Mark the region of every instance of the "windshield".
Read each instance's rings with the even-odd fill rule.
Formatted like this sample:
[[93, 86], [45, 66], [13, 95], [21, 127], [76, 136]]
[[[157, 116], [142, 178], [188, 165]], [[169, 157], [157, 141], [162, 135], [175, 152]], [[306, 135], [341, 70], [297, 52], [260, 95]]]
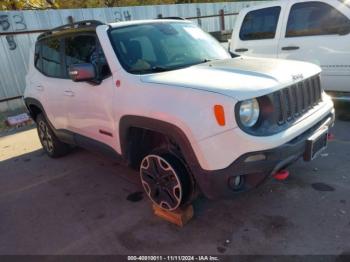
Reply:
[[186, 22], [154, 22], [154, 23], [134, 25], [111, 29], [110, 34], [111, 41], [117, 56], [124, 69], [133, 74], [142, 74], [166, 71], [182, 68], [189, 66], [214, 60], [232, 58], [229, 54], [217, 41], [194, 24]]
[[339, 1], [346, 5], [346, 6], [350, 8], [350, 0], [337, 0]]

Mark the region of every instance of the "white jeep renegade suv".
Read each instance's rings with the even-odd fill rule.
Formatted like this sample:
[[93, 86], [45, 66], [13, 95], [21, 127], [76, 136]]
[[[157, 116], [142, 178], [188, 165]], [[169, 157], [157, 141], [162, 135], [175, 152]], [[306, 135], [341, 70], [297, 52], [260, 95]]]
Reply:
[[37, 125], [41, 143], [49, 156], [58, 157], [68, 153], [72, 145], [98, 150], [118, 157], [131, 166], [140, 170], [141, 182], [149, 198], [160, 207], [167, 210], [174, 210], [192, 201], [199, 191], [210, 198], [225, 197], [254, 188], [270, 176], [303, 156], [305, 160], [312, 160], [326, 147], [328, 128], [334, 123], [334, 113], [332, 101], [323, 91], [320, 85], [320, 67], [308, 63], [273, 59], [237, 57], [232, 58], [216, 41], [191, 22], [178, 19], [163, 19], [105, 24], [95, 21], [85, 21], [57, 28], [42, 34], [38, 37], [26, 80], [27, 86], [24, 97], [26, 105]]

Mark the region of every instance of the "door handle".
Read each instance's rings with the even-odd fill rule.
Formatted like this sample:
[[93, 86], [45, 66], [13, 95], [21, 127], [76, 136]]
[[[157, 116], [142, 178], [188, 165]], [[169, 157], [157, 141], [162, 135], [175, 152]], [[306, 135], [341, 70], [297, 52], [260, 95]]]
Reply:
[[67, 90], [65, 90], [64, 93], [65, 96], [73, 97], [74, 96], [74, 92]]
[[37, 91], [43, 91], [44, 89], [45, 88], [41, 85], [37, 85], [36, 88]]
[[288, 47], [283, 47], [280, 49], [287, 51], [293, 50], [297, 50], [301, 48], [297, 46], [286, 46]]
[[245, 52], [249, 50], [246, 48], [238, 48], [240, 49], [235, 49], [236, 52]]

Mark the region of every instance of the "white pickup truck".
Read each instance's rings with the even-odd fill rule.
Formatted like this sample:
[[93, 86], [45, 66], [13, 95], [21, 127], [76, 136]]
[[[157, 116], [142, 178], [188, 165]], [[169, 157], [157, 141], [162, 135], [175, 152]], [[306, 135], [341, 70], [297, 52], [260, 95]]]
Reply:
[[278, 58], [307, 61], [319, 65], [322, 69], [321, 79], [323, 88], [330, 93], [334, 99], [350, 101], [350, 0], [320, 0], [316, 1], [298, 0], [287, 0], [285, 1], [278, 1], [252, 7], [242, 10], [237, 18], [229, 49], [232, 53], [246, 56]]

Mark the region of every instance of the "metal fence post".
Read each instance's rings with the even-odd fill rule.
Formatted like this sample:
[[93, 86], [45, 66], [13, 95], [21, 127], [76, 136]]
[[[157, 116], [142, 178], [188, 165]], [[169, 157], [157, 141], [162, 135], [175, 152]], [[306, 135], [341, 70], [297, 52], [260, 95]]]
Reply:
[[220, 30], [223, 31], [225, 30], [225, 21], [224, 10], [222, 9], [221, 8], [219, 12], [220, 26]]

